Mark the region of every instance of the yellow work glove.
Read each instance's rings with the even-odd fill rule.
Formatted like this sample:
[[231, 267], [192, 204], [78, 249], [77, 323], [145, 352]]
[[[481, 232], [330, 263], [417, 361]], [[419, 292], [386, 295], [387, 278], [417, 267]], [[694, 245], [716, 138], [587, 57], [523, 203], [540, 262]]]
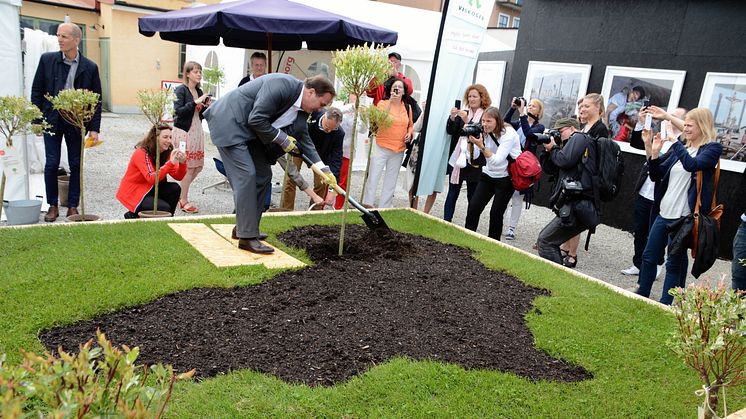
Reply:
[[325, 166], [321, 168], [321, 170], [326, 178], [322, 179], [322, 183], [332, 188], [337, 185], [337, 181], [336, 178], [328, 166]]
[[299, 151], [296, 143], [296, 139], [293, 137], [288, 135], [285, 139], [280, 139], [279, 137], [273, 141], [283, 149], [287, 153], [299, 153]]

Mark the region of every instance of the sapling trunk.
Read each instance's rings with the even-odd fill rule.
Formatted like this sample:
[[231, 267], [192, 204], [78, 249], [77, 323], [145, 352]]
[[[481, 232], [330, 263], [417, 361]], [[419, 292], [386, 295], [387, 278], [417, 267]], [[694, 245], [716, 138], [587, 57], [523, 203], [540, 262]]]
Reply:
[[81, 215], [81, 221], [86, 221], [85, 213], [84, 198], [84, 165], [85, 143], [85, 126], [81, 130], [81, 153], [80, 157], [79, 178], [80, 199]]
[[371, 161], [372, 149], [377, 137], [377, 133], [373, 133], [369, 139], [370, 144], [368, 146], [367, 160], [366, 167], [364, 174], [363, 183], [363, 189], [361, 194], [360, 203], [364, 202], [365, 192], [367, 185], [369, 170], [370, 165]]
[[339, 256], [343, 256], [343, 250], [345, 229], [347, 212], [349, 208], [349, 196], [351, 189], [351, 184], [353, 163], [357, 133], [357, 127], [359, 115], [359, 107], [360, 101], [357, 95], [354, 106], [354, 113], [352, 129], [352, 138], [350, 146], [350, 152], [347, 176], [347, 181], [345, 189], [345, 197], [344, 202], [339, 244], [338, 251]]

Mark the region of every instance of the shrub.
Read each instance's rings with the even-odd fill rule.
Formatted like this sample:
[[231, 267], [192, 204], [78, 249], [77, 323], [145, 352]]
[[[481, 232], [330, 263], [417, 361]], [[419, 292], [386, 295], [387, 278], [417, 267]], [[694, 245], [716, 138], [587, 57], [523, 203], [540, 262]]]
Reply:
[[[0, 354], [0, 416], [5, 418], [38, 417], [78, 417], [89, 416], [160, 417], [169, 401], [175, 381], [192, 378], [196, 370], [176, 375], [170, 365], [157, 364], [149, 367], [135, 364], [139, 351], [139, 347], [131, 348], [124, 346], [120, 349], [113, 346], [101, 332], [97, 331], [97, 346], [93, 347], [93, 339], [82, 345], [76, 355], [59, 350], [59, 357], [46, 353], [42, 355], [26, 352], [21, 365], [11, 366], [4, 363], [5, 356]], [[153, 385], [145, 384], [153, 381]]]

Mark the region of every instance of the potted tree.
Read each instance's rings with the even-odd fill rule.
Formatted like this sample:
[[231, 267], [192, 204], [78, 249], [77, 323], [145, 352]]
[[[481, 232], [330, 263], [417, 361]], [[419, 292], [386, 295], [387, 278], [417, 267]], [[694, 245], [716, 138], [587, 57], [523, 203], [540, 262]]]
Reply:
[[[39, 136], [49, 126], [43, 119], [42, 112], [34, 105], [24, 97], [14, 96], [2, 96], [0, 100], [0, 133], [5, 140], [4, 150], [0, 150], [0, 157], [4, 157], [8, 151], [13, 149], [13, 136], [32, 132]], [[35, 200], [8, 201], [9, 210], [6, 214], [9, 224], [25, 224], [38, 222], [41, 205], [41, 201]], [[11, 168], [5, 168], [1, 176], [0, 185], [0, 217], [5, 204], [4, 197], [6, 181], [6, 171], [15, 171], [19, 169], [15, 165]], [[9, 159], [5, 159], [7, 164]], [[19, 214], [15, 218], [14, 214]]]
[[84, 194], [84, 162], [86, 142], [86, 125], [93, 118], [100, 100], [99, 94], [86, 89], [66, 89], [59, 92], [57, 96], [46, 95], [46, 99], [50, 101], [54, 109], [57, 110], [64, 120], [81, 130], [80, 190], [80, 204], [81, 210], [80, 214], [67, 217], [67, 221], [95, 221], [101, 218], [99, 216], [85, 213]]
[[[357, 132], [358, 119], [360, 115], [360, 99], [365, 93], [367, 89], [378, 86], [384, 82], [388, 76], [390, 65], [385, 48], [381, 46], [377, 47], [370, 47], [366, 44], [362, 46], [349, 47], [345, 50], [338, 50], [333, 53], [332, 63], [335, 67], [336, 78], [340, 81], [345, 91], [356, 96], [354, 107], [349, 169], [352, 170]], [[349, 203], [346, 195], [344, 206], [343, 219], [341, 227], [338, 254], [342, 256], [347, 212], [349, 208]], [[381, 124], [385, 122], [374, 107], [370, 107], [367, 112], [370, 122]], [[348, 176], [347, 180], [346, 191], [351, 191], [351, 182], [352, 176]], [[368, 168], [366, 168], [365, 177], [367, 178]]]
[[723, 418], [727, 416], [725, 400], [725, 389], [743, 384], [746, 379], [746, 310], [746, 296], [725, 287], [723, 281], [719, 281], [717, 287], [712, 287], [708, 280], [683, 288], [676, 288], [669, 291], [674, 298], [672, 307], [677, 323], [677, 328], [669, 342], [669, 347], [683, 359], [685, 363], [695, 371], [702, 381], [702, 389], [695, 393], [704, 397], [703, 405], [699, 407], [699, 418], [719, 418], [719, 407], [721, 400], [723, 407]]
[[[157, 127], [159, 123], [162, 119], [167, 105], [174, 102], [174, 96], [172, 90], [158, 89], [144, 89], [137, 92], [137, 98], [141, 110], [152, 126]], [[156, 181], [154, 185], [154, 206], [152, 211], [141, 211], [138, 215], [143, 218], [171, 217], [171, 213], [164, 211], [159, 211], [158, 208], [159, 181]], [[159, 179], [160, 169], [160, 151], [155, 154], [155, 176], [157, 180]], [[160, 132], [156, 128], [156, 138], [159, 138]]]

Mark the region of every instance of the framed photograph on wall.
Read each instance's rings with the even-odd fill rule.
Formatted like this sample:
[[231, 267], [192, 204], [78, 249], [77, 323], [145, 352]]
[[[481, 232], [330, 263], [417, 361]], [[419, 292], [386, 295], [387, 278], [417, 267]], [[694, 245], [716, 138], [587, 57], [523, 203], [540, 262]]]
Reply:
[[506, 61], [478, 61], [475, 82], [475, 83], [484, 85], [489, 94], [493, 106], [498, 107], [500, 106], [506, 65]]
[[[636, 123], [639, 110], [647, 103], [672, 111], [677, 107], [686, 74], [686, 71], [627, 67], [607, 66], [601, 93], [606, 101], [606, 113], [607, 123], [613, 138], [627, 142], [629, 134]], [[623, 129], [626, 125], [627, 129]]]
[[544, 103], [544, 114], [540, 121], [547, 129], [557, 120], [564, 117], [570, 117], [577, 114], [577, 101], [585, 95], [592, 65], [586, 64], [578, 64], [536, 61], [529, 61], [523, 96], [526, 100], [539, 99]]
[[718, 141], [723, 145], [722, 168], [730, 170], [743, 171], [746, 166], [746, 73], [721, 73], [707, 72], [698, 106], [708, 108], [713, 114]]

